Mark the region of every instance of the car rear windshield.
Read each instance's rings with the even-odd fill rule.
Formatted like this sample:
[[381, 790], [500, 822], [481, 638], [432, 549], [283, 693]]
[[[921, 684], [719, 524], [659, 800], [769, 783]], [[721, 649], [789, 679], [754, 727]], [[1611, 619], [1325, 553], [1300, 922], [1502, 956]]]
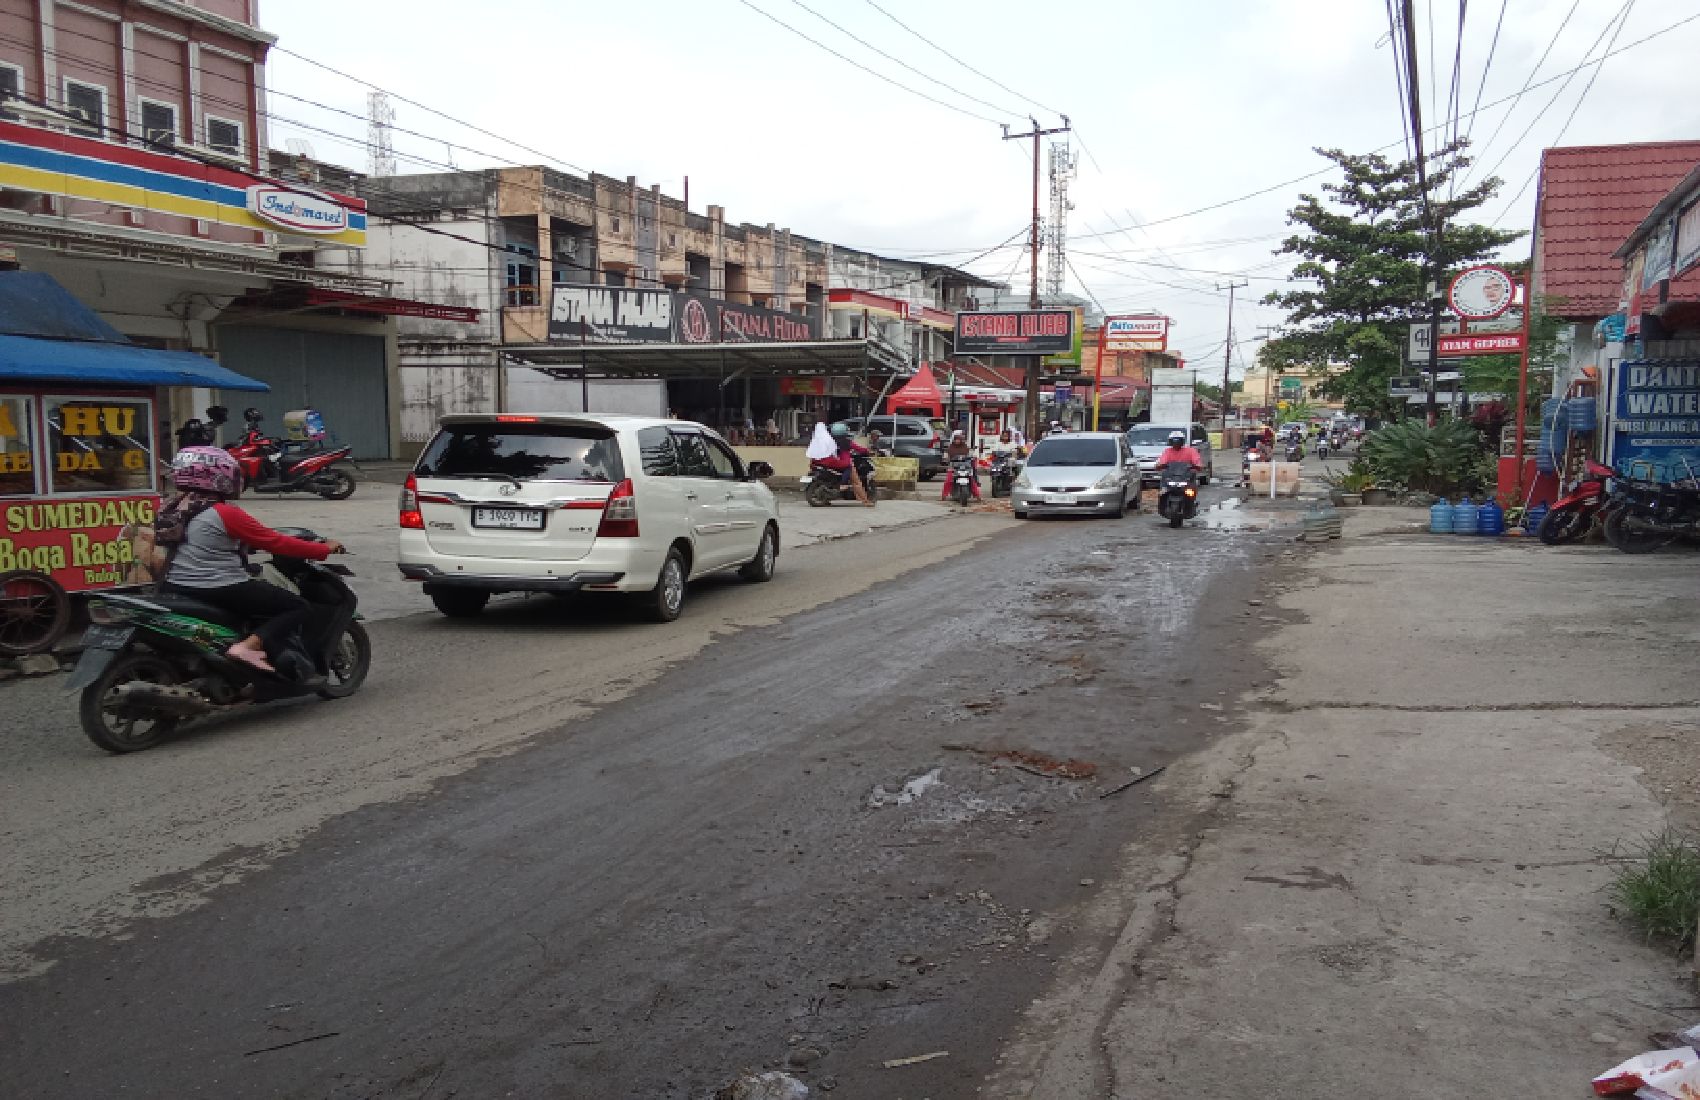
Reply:
[[1028, 466], [1112, 466], [1116, 464], [1117, 445], [1113, 439], [1078, 439], [1059, 438], [1041, 441], [1035, 448], [1028, 460]]
[[1125, 435], [1131, 445], [1138, 446], [1166, 445], [1169, 436], [1177, 431], [1186, 436], [1188, 430], [1183, 426], [1163, 426], [1142, 425], [1131, 428]]
[[605, 431], [548, 424], [493, 423], [458, 425], [443, 428], [427, 448], [414, 470], [420, 476], [618, 483], [625, 478], [616, 436]]

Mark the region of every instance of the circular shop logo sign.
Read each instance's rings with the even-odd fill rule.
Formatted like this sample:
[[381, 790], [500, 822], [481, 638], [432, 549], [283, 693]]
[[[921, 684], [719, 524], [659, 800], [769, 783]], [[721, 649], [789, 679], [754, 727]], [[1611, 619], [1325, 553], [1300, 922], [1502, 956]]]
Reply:
[[1501, 316], [1511, 307], [1514, 288], [1512, 277], [1503, 269], [1489, 264], [1464, 270], [1455, 277], [1448, 291], [1448, 303], [1455, 313], [1464, 319], [1479, 320]]
[[687, 299], [681, 319], [681, 335], [684, 343], [707, 343], [713, 340], [712, 326], [707, 310], [701, 302], [695, 299]]

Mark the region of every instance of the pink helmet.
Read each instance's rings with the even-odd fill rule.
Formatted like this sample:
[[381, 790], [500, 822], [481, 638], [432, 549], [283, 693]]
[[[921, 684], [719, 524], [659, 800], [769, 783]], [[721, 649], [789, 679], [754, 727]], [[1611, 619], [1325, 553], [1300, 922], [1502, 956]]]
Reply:
[[172, 464], [174, 484], [179, 491], [203, 491], [223, 497], [238, 496], [243, 482], [240, 466], [230, 454], [221, 448], [206, 446], [190, 446], [177, 451]]

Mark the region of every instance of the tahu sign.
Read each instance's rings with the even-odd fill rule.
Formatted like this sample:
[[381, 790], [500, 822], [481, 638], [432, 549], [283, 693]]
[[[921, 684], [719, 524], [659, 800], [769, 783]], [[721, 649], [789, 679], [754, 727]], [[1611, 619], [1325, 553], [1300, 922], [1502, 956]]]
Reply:
[[1010, 311], [963, 312], [957, 315], [954, 350], [956, 354], [1049, 354], [1068, 351], [1072, 347], [1075, 316], [1074, 310]]
[[1500, 316], [1512, 306], [1515, 285], [1511, 275], [1503, 269], [1493, 265], [1482, 265], [1464, 270], [1454, 278], [1448, 290], [1448, 303], [1456, 314], [1468, 320], [1485, 319]]

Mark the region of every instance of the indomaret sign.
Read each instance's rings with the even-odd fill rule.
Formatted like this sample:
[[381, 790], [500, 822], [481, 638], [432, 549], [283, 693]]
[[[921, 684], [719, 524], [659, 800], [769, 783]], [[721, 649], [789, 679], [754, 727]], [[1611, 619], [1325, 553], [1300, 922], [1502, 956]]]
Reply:
[[1073, 347], [1075, 315], [1073, 310], [1009, 311], [966, 312], [957, 314], [954, 348], [955, 354], [1002, 354], [1043, 355], [1069, 351]]

